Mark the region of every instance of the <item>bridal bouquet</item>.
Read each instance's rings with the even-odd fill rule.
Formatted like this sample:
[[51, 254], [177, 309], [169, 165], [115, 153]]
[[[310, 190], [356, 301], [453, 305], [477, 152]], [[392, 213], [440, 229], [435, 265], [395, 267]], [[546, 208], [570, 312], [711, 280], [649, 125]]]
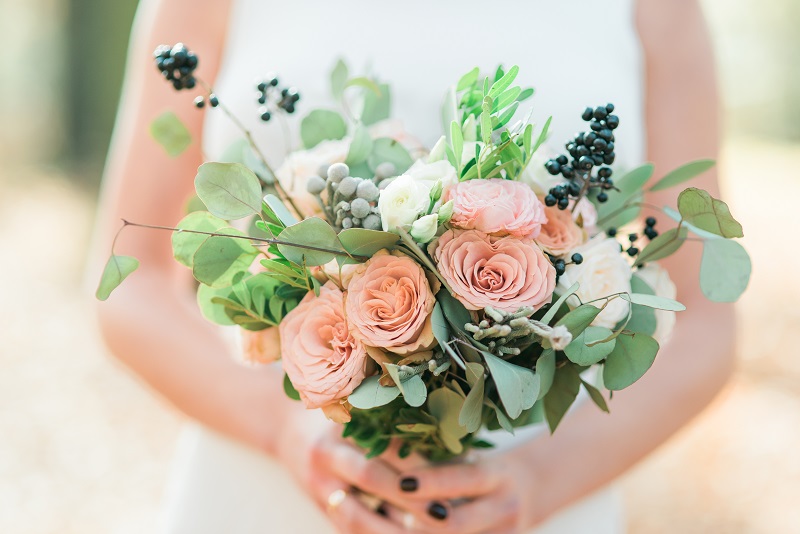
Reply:
[[[723, 202], [696, 188], [687, 188], [679, 195], [677, 207], [659, 210], [676, 224], [660, 232], [652, 214], [640, 224], [644, 193], [676, 186], [711, 168], [713, 161], [691, 162], [649, 185], [654, 166], [645, 164], [614, 179], [615, 131], [621, 124], [612, 104], [584, 110], [587, 131], [568, 141], [561, 155], [546, 146], [549, 121], [537, 130], [517, 109], [534, 91], [515, 85], [517, 66], [482, 77], [476, 67], [447, 92], [443, 108], [444, 134], [428, 151], [390, 120], [390, 87], [365, 77], [351, 77], [341, 61], [332, 72], [331, 86], [341, 109], [313, 109], [300, 122], [301, 149], [291, 152], [274, 171], [247, 133], [219, 162], [203, 163], [195, 179], [194, 209], [173, 230], [174, 258], [193, 271], [199, 306], [209, 321], [241, 328], [244, 354], [255, 363], [282, 362], [285, 392], [311, 409], [321, 409], [372, 456], [382, 453], [393, 440], [399, 440], [401, 456], [417, 452], [437, 461], [460, 455], [470, 448], [491, 446], [478, 432], [483, 428], [513, 431], [518, 427], [544, 421], [553, 432], [583, 388], [601, 410], [608, 411], [607, 396], [636, 382], [650, 367], [682, 304], [675, 300], [675, 287], [657, 261], [675, 253], [688, 240], [701, 241], [704, 248], [700, 277], [704, 295], [721, 303], [736, 300], [747, 286], [751, 267], [746, 252], [733, 238], [742, 237], [742, 229]], [[156, 50], [157, 68], [180, 90], [201, 86], [205, 93], [194, 101], [230, 113], [216, 94], [192, 74], [198, 59], [181, 45]], [[258, 85], [259, 116], [266, 122], [282, 121], [294, 111], [300, 96], [293, 88], [279, 89], [277, 77], [269, 77]], [[152, 134], [174, 155], [189, 143], [185, 129], [171, 113], [154, 122]], [[132, 257], [111, 255], [97, 293], [103, 299], [139, 265]], [[123, 227], [146, 225], [125, 221]]]

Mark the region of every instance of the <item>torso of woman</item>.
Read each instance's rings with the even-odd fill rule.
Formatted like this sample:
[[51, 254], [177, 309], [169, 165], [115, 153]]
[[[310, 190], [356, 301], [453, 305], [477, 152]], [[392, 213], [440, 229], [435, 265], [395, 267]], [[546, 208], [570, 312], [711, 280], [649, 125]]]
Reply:
[[[369, 74], [392, 86], [392, 116], [402, 120], [405, 130], [430, 147], [442, 133], [440, 108], [445, 90], [476, 65], [484, 72], [494, 72], [499, 63], [521, 67], [517, 83], [536, 88], [535, 96], [525, 103], [533, 109], [533, 121], [540, 126], [552, 114], [550, 139], [554, 148], [586, 127], [580, 116], [585, 107], [614, 102], [623, 123], [616, 133], [618, 168], [634, 167], [644, 160], [645, 147], [642, 52], [634, 21], [635, 0], [495, 0], [486, 3], [473, 0], [407, 0], [398, 4], [373, 0], [295, 0], [289, 3], [260, 0], [235, 0], [224, 59], [213, 89], [249, 130], [273, 167], [279, 166], [289, 146], [297, 148], [298, 119], [308, 107], [336, 107], [329, 90], [329, 73], [338, 59], [345, 60], [353, 73]], [[333, 534], [333, 528], [278, 462], [193, 424], [183, 435], [168, 488], [160, 530], [169, 533], [219, 533]], [[557, 514], [535, 533], [614, 533], [624, 531], [624, 518], [616, 491], [608, 488]], [[260, 122], [255, 83], [268, 73], [278, 74], [282, 84], [296, 87], [302, 95], [296, 116], [289, 116], [290, 146], [280, 124]], [[243, 135], [222, 112], [209, 109], [202, 142], [206, 156], [213, 161]], [[523, 432], [509, 443], [520, 447], [537, 432]]]

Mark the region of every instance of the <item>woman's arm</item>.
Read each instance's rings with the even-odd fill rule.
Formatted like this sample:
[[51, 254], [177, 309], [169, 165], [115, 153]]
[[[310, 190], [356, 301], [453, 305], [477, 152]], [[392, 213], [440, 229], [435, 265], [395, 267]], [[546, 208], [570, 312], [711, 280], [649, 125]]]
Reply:
[[[185, 271], [172, 260], [170, 233], [129, 227], [122, 233], [116, 245], [116, 253], [133, 255], [141, 260], [141, 266], [107, 301], [98, 305], [101, 331], [112, 353], [183, 412], [217, 430], [268, 451], [274, 451], [280, 419], [300, 407], [289, 403], [282, 390], [280, 369], [248, 369], [233, 362], [229, 347], [216, 328], [200, 317]], [[202, 161], [201, 146], [203, 114], [191, 105], [191, 94], [176, 91], [156, 72], [151, 53], [158, 44], [184, 42], [199, 55], [198, 76], [213, 84], [223, 49], [230, 1], [217, 0], [153, 0], [141, 2], [132, 34], [124, 92], [108, 161], [98, 225], [104, 234], [96, 249], [105, 256], [122, 217], [137, 222], [174, 226], [183, 215], [182, 207], [193, 190], [193, 179]], [[187, 126], [193, 138], [190, 148], [177, 158], [169, 158], [147, 133], [151, 121], [166, 110], [174, 111]]]

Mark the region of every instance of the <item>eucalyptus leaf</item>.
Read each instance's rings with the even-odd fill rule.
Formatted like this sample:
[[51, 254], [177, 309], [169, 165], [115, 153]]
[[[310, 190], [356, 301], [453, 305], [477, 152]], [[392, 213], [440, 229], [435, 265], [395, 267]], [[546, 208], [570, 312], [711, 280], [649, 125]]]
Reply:
[[355, 129], [352, 140], [345, 163], [349, 166], [353, 166], [363, 162], [367, 159], [372, 150], [372, 139], [366, 126], [359, 122]]
[[364, 256], [371, 257], [377, 252], [383, 249], [393, 249], [397, 244], [400, 238], [397, 234], [386, 232], [361, 228], [353, 228], [341, 231], [338, 235], [339, 240], [346, 251], [355, 256]]
[[556, 359], [554, 349], [545, 349], [542, 353], [536, 363], [536, 373], [540, 379], [540, 391], [537, 400], [542, 399], [549, 391], [552, 385], [556, 368]]
[[297, 401], [301, 400], [299, 393], [296, 389], [292, 383], [290, 378], [289, 378], [288, 374], [284, 374], [283, 386], [285, 394], [291, 399]]
[[475, 374], [476, 378], [475, 382], [471, 384], [471, 388], [466, 398], [459, 414], [458, 422], [462, 426], [470, 433], [476, 432], [480, 428], [482, 421], [482, 414], [484, 395], [484, 389], [485, 379], [483, 371], [483, 367], [478, 364], [467, 364], [470, 366], [476, 366], [481, 369]]
[[[631, 317], [624, 328], [633, 332], [639, 332], [644, 334], [651, 335], [657, 330], [657, 321], [654, 308], [642, 306], [634, 304], [631, 308]], [[654, 291], [647, 283], [643, 281], [639, 275], [634, 274], [631, 279], [631, 288], [634, 293], [655, 295]], [[623, 327], [620, 324], [618, 328]]]
[[427, 389], [423, 380], [419, 375], [415, 375], [405, 380], [401, 380], [398, 366], [393, 364], [385, 364], [385, 368], [398, 388], [403, 396], [406, 403], [413, 407], [418, 407], [425, 403], [427, 395]]
[[744, 237], [741, 224], [733, 218], [727, 205], [722, 201], [714, 198], [706, 191], [696, 188], [688, 188], [681, 193], [678, 198], [678, 209], [682, 217], [691, 224], [701, 229], [726, 238]]
[[[234, 283], [234, 278], [247, 273], [249, 267], [258, 252], [246, 239], [240, 239], [231, 237], [211, 236], [206, 239], [197, 250], [193, 258], [193, 275], [197, 281], [216, 288], [230, 286]], [[241, 232], [232, 228], [224, 228], [221, 232], [230, 235], [245, 235]]]
[[278, 221], [286, 227], [291, 226], [299, 222], [295, 216], [291, 213], [281, 199], [274, 195], [269, 194], [264, 197], [263, 201], [269, 209], [274, 214]]
[[588, 304], [584, 304], [572, 310], [561, 318], [556, 324], [556, 326], [566, 326], [574, 338], [578, 337], [592, 322], [599, 314], [601, 310], [594, 306]]
[[565, 292], [561, 294], [557, 301], [549, 307], [545, 315], [542, 317], [541, 322], [549, 324], [556, 315], [561, 306], [565, 303], [568, 298], [578, 290], [580, 286], [578, 282], [576, 282], [565, 291]]
[[[338, 255], [333, 252], [346, 252], [339, 241], [335, 231], [328, 223], [317, 217], [311, 217], [286, 228], [279, 234], [278, 239], [284, 243], [289, 243], [293, 245], [283, 244], [278, 244], [278, 249], [285, 258], [298, 265], [313, 266], [319, 266], [324, 265], [332, 260]], [[313, 247], [326, 250], [315, 250], [303, 247]]]
[[557, 427], [575, 400], [579, 392], [581, 383], [581, 379], [578, 371], [574, 365], [568, 364], [561, 367], [556, 370], [552, 385], [548, 393], [543, 399], [545, 417], [552, 434]]
[[719, 239], [715, 240], [705, 240], [700, 271], [700, 285], [705, 296], [715, 302], [735, 302], [747, 288], [752, 270], [751, 260], [744, 248], [738, 242], [727, 240]]
[[213, 288], [201, 283], [198, 287], [196, 297], [197, 302], [202, 315], [210, 322], [224, 326], [230, 326], [235, 324], [227, 313], [225, 307], [213, 301], [213, 299], [230, 296], [231, 291], [230, 287], [218, 288]]
[[[176, 260], [183, 265], [192, 268], [193, 264], [193, 257], [196, 251], [209, 236], [207, 235], [176, 231], [172, 235], [172, 242], [173, 254]], [[205, 211], [198, 211], [189, 214], [178, 223], [177, 228], [185, 230], [208, 232], [212, 233], [227, 226], [227, 222]]]
[[658, 191], [669, 188], [687, 181], [707, 171], [715, 166], [716, 162], [714, 160], [706, 159], [704, 160], [699, 160], [688, 163], [670, 172], [650, 188], [650, 191]]
[[622, 294], [621, 298], [631, 303], [656, 309], [676, 312], [685, 311], [686, 307], [678, 301], [664, 297], [661, 297], [656, 295], [631, 293], [633, 294]]
[[659, 349], [658, 341], [649, 336], [638, 332], [631, 335], [623, 334], [617, 337], [617, 342], [614, 350], [607, 358], [603, 370], [603, 381], [606, 388], [613, 391], [625, 389], [642, 377], [652, 365]]
[[440, 305], [444, 317], [450, 325], [453, 330], [458, 332], [465, 333], [465, 324], [472, 322], [471, 315], [461, 302], [454, 297], [447, 291], [440, 291], [437, 295], [437, 300]]
[[429, 412], [438, 420], [438, 435], [447, 449], [454, 454], [460, 454], [463, 450], [463, 444], [459, 441], [468, 434], [467, 429], [459, 424], [459, 416], [465, 399], [449, 388], [443, 387], [434, 390], [429, 394], [427, 405]]
[[107, 262], [101, 277], [96, 293], [96, 298], [102, 301], [107, 300], [113, 290], [117, 288], [127, 277], [139, 267], [139, 260], [130, 256], [112, 255]]
[[400, 389], [395, 386], [383, 386], [379, 384], [380, 376], [376, 375], [364, 379], [361, 383], [348, 397], [348, 401], [354, 408], [367, 410], [383, 406], [390, 403], [400, 395]]
[[395, 166], [395, 171], [398, 175], [403, 173], [413, 164], [413, 159], [400, 142], [390, 138], [378, 138], [373, 141], [372, 151], [367, 160], [369, 167], [373, 172], [382, 163], [386, 162], [391, 163]]
[[187, 149], [190, 145], [192, 140], [190, 132], [187, 128], [174, 112], [166, 111], [151, 122], [149, 130], [152, 137], [167, 153], [170, 157], [177, 157]]
[[335, 99], [340, 99], [343, 95], [347, 80], [349, 76], [348, 68], [345, 62], [340, 58], [336, 63], [330, 77], [331, 88], [331, 92]]
[[668, 206], [664, 206], [662, 210], [665, 214], [676, 222], [681, 223], [682, 227], [686, 227], [690, 231], [696, 235], [705, 239], [724, 239], [720, 236], [703, 230], [683, 220], [681, 214], [674, 209]]
[[688, 228], [683, 226], [676, 228], [672, 228], [661, 234], [647, 244], [637, 258], [636, 265], [642, 265], [646, 263], [659, 260], [669, 256], [676, 252], [683, 244], [688, 234]]
[[364, 95], [363, 107], [360, 118], [362, 123], [368, 126], [389, 118], [391, 109], [391, 94], [389, 84], [378, 84], [379, 94], [377, 94], [373, 91], [367, 91]]
[[242, 164], [234, 163], [220, 163], [210, 162], [200, 165], [194, 184], [197, 194], [213, 215], [226, 220], [235, 220], [259, 213], [261, 208], [261, 185], [255, 174]]
[[609, 409], [605, 399], [602, 394], [597, 388], [582, 379], [581, 382], [590, 397], [595, 404], [604, 412], [609, 413]]
[[589, 326], [567, 346], [564, 351], [569, 360], [581, 366], [589, 366], [597, 363], [601, 361], [613, 351], [616, 343], [616, 338], [603, 343], [597, 343], [612, 336], [612, 330], [602, 327]]
[[487, 364], [492, 378], [504, 407], [507, 413], [511, 419], [516, 419], [523, 411], [532, 407], [539, 395], [540, 385], [539, 377], [530, 370], [510, 363], [488, 352], [483, 352], [483, 356]]
[[323, 141], [328, 140], [338, 140], [344, 138], [347, 133], [347, 126], [344, 120], [340, 114], [334, 111], [325, 109], [315, 109], [302, 119], [300, 126], [300, 134], [303, 144], [306, 149], [311, 149]]

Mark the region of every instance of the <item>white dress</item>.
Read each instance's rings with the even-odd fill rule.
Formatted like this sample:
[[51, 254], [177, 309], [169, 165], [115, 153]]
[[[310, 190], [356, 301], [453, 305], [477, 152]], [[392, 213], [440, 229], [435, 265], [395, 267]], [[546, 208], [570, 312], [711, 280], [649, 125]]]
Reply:
[[[536, 87], [536, 95], [527, 103], [534, 108], [534, 122], [540, 125], [552, 114], [551, 139], [556, 147], [586, 126], [579, 116], [585, 107], [614, 102], [623, 123], [617, 132], [617, 167], [633, 167], [644, 160], [643, 74], [642, 55], [634, 24], [634, 0], [491, 0], [406, 0], [397, 4], [373, 0], [294, 0], [288, 3], [263, 0], [235, 0], [227, 47], [215, 90], [251, 131], [273, 165], [279, 165], [286, 152], [283, 131], [274, 121], [266, 125], [258, 120], [254, 80], [270, 72], [278, 74], [282, 84], [293, 85], [301, 92], [298, 116], [311, 107], [334, 106], [328, 90], [329, 73], [338, 58], [344, 58], [354, 73], [369, 72], [392, 86], [393, 116], [402, 119], [406, 130], [430, 147], [442, 133], [439, 108], [445, 89], [474, 66], [491, 73], [499, 63], [520, 65], [519, 85]], [[265, 533], [286, 534], [334, 534], [325, 517], [295, 483], [290, 474], [273, 459], [191, 423], [180, 440], [166, 494], [159, 532], [171, 534]], [[534, 533], [617, 533], [625, 531], [625, 520], [618, 492], [611, 486], [560, 512]], [[209, 110], [203, 142], [206, 155], [212, 160], [241, 135], [219, 110]], [[505, 447], [523, 446], [528, 439], [548, 439], [535, 427], [510, 438], [491, 437]], [[296, 116], [289, 121], [297, 132]]]

